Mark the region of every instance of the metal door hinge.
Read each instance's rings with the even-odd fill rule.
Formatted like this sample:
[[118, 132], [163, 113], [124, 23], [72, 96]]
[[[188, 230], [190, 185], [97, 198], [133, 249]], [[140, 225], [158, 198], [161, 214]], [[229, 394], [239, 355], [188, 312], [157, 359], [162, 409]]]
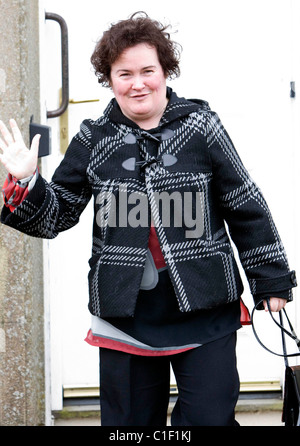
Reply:
[[[60, 150], [62, 154], [65, 154], [69, 144], [69, 110], [67, 107], [63, 114], [61, 114], [59, 118], [60, 120]], [[99, 99], [78, 100], [70, 99], [68, 104], [74, 104], [72, 105], [87, 103], [98, 102], [101, 100]], [[62, 93], [62, 89], [60, 89], [60, 99], [61, 101]]]
[[295, 87], [295, 83], [296, 82], [292, 81], [290, 83], [290, 96], [291, 98], [295, 98], [296, 94]]

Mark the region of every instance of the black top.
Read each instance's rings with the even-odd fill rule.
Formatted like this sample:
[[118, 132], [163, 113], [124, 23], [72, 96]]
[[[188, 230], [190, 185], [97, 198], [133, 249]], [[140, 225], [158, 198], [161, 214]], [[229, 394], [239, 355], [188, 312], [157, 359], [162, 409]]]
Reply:
[[184, 346], [192, 344], [203, 344], [220, 338], [240, 328], [240, 300], [211, 309], [194, 311], [189, 313], [184, 313], [179, 310], [176, 297], [167, 270], [159, 272], [159, 281], [156, 287], [151, 290], [140, 290], [136, 305], [134, 317], [124, 318], [106, 318], [107, 321], [122, 331], [136, 339], [153, 347], [173, 347]]

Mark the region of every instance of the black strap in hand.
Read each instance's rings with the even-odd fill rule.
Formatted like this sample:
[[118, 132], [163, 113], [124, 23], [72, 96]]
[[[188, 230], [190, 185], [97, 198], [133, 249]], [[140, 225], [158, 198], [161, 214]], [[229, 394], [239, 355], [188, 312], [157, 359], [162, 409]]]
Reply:
[[[273, 315], [270, 307], [270, 303], [269, 299], [266, 299], [270, 316], [276, 324], [281, 330], [282, 336], [283, 354], [276, 353], [271, 350], [264, 345], [259, 338], [255, 329], [254, 322], [254, 315], [255, 311], [262, 301], [260, 302], [253, 308], [251, 316], [252, 326], [253, 332], [257, 340], [262, 347], [269, 352], [277, 356], [286, 358], [291, 357], [300, 356], [300, 341], [297, 336], [289, 319], [285, 309], [279, 310], [280, 323], [275, 319]], [[287, 354], [285, 340], [284, 335], [287, 335], [294, 340], [298, 348], [299, 352], [290, 354]], [[290, 331], [285, 328], [283, 324], [283, 315], [284, 315], [288, 323]]]

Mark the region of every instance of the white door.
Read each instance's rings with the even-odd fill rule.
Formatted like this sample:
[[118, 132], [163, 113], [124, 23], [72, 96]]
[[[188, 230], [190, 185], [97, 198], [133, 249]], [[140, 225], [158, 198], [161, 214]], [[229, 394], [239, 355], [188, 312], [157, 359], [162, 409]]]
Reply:
[[[171, 24], [176, 32], [172, 37], [183, 45], [181, 78], [169, 84], [181, 96], [208, 100], [212, 109], [218, 112], [248, 170], [264, 192], [283, 240], [292, 267], [297, 269], [296, 224], [299, 208], [296, 192], [299, 185], [296, 173], [296, 164], [299, 160], [297, 145], [299, 141], [299, 118], [300, 70], [293, 46], [293, 41], [300, 42], [297, 29], [300, 23], [298, 2], [282, 0], [195, 0], [188, 2], [186, 9], [179, 3], [171, 0], [146, 2], [142, 0], [125, 2], [116, 0], [109, 7], [98, 0], [43, 0], [45, 11], [59, 14], [67, 21], [69, 32], [70, 99], [74, 101], [69, 107], [69, 138], [76, 134], [82, 119], [99, 117], [111, 96], [110, 91], [100, 87], [92, 71], [89, 59], [98, 38], [110, 23], [127, 17], [135, 11], [144, 10], [152, 17]], [[83, 342], [89, 327], [87, 276], [91, 245], [92, 211], [90, 206], [84, 213], [79, 225], [49, 242], [45, 242], [46, 272], [45, 288], [50, 301], [51, 374], [52, 378], [52, 409], [62, 409], [62, 388], [98, 387], [98, 349]], [[251, 327], [246, 327], [238, 332], [238, 364], [242, 383], [280, 380], [282, 376], [282, 360], [264, 351], [254, 339]], [[45, 32], [45, 49], [47, 57], [42, 58], [47, 79], [44, 93], [47, 110], [57, 108], [60, 84], [60, 51], [59, 30], [57, 24], [48, 22], [43, 25]], [[53, 154], [43, 161], [45, 175], [49, 179], [62, 157], [59, 147], [59, 118], [47, 120], [53, 131]], [[267, 344], [275, 349], [281, 344], [274, 345], [274, 330], [266, 327], [267, 315], [261, 313], [258, 317], [258, 330]], [[290, 81], [296, 81], [296, 98], [290, 98]], [[252, 309], [252, 298], [246, 285], [244, 300]], [[299, 311], [294, 303], [289, 306], [290, 312]], [[96, 98], [99, 102], [85, 102]]]

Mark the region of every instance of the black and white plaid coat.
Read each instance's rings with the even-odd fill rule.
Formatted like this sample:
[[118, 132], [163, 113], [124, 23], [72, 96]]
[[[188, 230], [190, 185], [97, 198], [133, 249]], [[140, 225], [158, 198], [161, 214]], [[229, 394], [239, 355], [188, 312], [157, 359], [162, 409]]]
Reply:
[[[146, 133], [123, 115], [114, 98], [109, 104], [102, 117], [95, 121], [86, 120], [82, 123], [80, 131], [73, 139], [62, 162], [49, 184], [40, 176], [25, 201], [12, 213], [4, 206], [1, 218], [2, 222], [33, 237], [54, 238], [58, 233], [75, 225], [91, 197], [94, 196], [94, 210], [93, 245], [89, 276], [89, 308], [92, 314], [103, 317], [127, 317], [133, 315], [143, 273], [148, 245], [150, 214], [146, 223], [136, 227], [120, 220], [119, 215], [124, 220], [124, 209], [137, 211], [123, 197], [146, 197], [181, 312], [210, 308], [238, 300], [243, 292], [243, 286], [224, 222], [236, 246], [255, 301], [264, 296], [279, 296], [292, 300], [291, 288], [296, 285], [294, 272], [290, 272], [284, 249], [267, 205], [261, 193], [248, 174], [218, 116], [204, 101], [186, 101], [168, 89], [170, 100], [158, 128]], [[186, 192], [197, 192], [201, 202], [202, 222], [198, 236], [188, 237], [187, 227], [173, 223], [163, 224], [162, 208], [154, 197], [161, 192], [172, 193], [177, 192], [183, 197]], [[116, 224], [108, 224], [111, 199], [114, 206]]]

